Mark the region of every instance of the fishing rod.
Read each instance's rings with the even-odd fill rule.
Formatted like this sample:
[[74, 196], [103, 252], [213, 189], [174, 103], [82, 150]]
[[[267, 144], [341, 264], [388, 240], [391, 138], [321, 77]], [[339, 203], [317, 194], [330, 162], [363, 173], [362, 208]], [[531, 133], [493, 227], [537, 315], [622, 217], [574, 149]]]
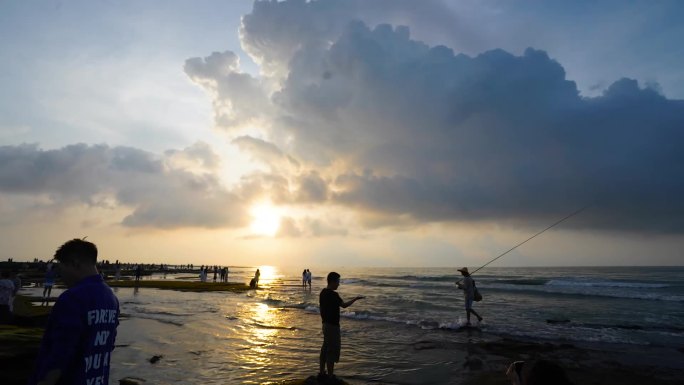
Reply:
[[520, 246], [536, 237], [541, 234], [557, 225], [587, 209], [591, 205], [587, 205], [561, 219], [549, 226], [532, 236], [501, 254], [469, 274], [471, 275], [483, 268], [502, 257]]

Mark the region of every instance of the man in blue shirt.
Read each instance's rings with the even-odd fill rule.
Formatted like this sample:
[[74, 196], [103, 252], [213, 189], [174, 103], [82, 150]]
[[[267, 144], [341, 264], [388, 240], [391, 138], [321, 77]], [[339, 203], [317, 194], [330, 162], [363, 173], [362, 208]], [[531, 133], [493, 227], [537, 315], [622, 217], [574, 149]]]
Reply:
[[109, 364], [115, 341], [119, 312], [119, 303], [112, 291], [104, 282], [97, 270], [97, 248], [93, 243], [78, 239], [74, 239], [63, 244], [56, 252], [54, 257], [58, 263], [60, 276], [69, 289], [59, 296], [51, 312], [42, 342], [34, 373], [28, 384], [49, 385], [60, 384], [107, 385], [109, 380]]

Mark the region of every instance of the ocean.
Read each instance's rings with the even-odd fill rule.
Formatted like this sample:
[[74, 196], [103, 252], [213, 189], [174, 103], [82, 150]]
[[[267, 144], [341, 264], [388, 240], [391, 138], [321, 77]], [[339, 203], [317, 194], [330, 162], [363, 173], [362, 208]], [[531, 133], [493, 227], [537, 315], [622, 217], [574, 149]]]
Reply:
[[[424, 356], [415, 353], [425, 341], [468, 342], [486, 342], [508, 337], [538, 342], [565, 343], [579, 345], [673, 347], [684, 347], [684, 267], [584, 267], [484, 268], [473, 276], [484, 299], [473, 307], [485, 318], [477, 330], [459, 328], [465, 321], [462, 292], [453, 284], [461, 277], [455, 268], [339, 268], [332, 269], [343, 275], [338, 293], [346, 300], [358, 295], [367, 297], [342, 312], [343, 356], [335, 370], [345, 378], [360, 382], [425, 383], [421, 373], [429, 372], [434, 383], [446, 383], [458, 364], [448, 354]], [[326, 270], [313, 270], [313, 290], [301, 287], [301, 270], [261, 267], [260, 289], [243, 293], [204, 292], [196, 293], [148, 289], [114, 288], [121, 304], [122, 317], [111, 365], [112, 381], [128, 376], [146, 379], [148, 384], [178, 383], [197, 384], [260, 383], [307, 377], [317, 373], [319, 348], [322, 340], [318, 310], [318, 294], [325, 285]], [[256, 268], [231, 267], [229, 281], [248, 282]], [[147, 279], [196, 279], [186, 274], [153, 275]], [[156, 355], [164, 356], [152, 365], [148, 359]]]

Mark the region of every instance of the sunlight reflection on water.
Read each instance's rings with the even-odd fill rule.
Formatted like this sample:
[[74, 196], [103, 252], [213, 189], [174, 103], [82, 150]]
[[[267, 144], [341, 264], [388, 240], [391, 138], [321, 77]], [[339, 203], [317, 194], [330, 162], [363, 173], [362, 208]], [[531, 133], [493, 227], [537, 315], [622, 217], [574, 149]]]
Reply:
[[238, 355], [239, 360], [246, 366], [255, 369], [260, 369], [268, 366], [275, 355], [273, 351], [278, 335], [279, 329], [267, 327], [278, 323], [278, 319], [277, 310], [271, 308], [267, 305], [262, 303], [254, 303], [241, 308], [242, 313], [239, 318], [248, 319], [252, 322], [244, 326], [245, 335], [244, 340], [248, 346], [242, 353]]

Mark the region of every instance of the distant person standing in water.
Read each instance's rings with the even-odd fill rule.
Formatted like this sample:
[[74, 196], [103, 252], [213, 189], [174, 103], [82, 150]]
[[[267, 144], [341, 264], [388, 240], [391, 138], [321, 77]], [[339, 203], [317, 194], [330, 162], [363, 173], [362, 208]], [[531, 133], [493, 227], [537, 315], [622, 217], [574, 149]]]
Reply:
[[44, 282], [44, 287], [43, 294], [42, 296], [46, 303], [47, 303], [47, 301], [50, 297], [52, 288], [53, 288], [55, 281], [55, 272], [51, 265], [46, 272]]
[[114, 348], [119, 316], [119, 303], [112, 291], [104, 282], [96, 267], [97, 259], [97, 247], [92, 243], [77, 238], [64, 244], [55, 252], [55, 258], [59, 263], [60, 277], [69, 288], [59, 296], [49, 317], [37, 359], [34, 372], [28, 384], [108, 384], [111, 353]]
[[115, 268], [115, 280], [118, 281], [120, 280], [121, 276], [121, 267], [118, 261], [119, 260], [117, 260]]
[[469, 272], [467, 267], [464, 267], [456, 271], [462, 272], [461, 273], [464, 278], [463, 280], [456, 283], [459, 289], [464, 290], [465, 308], [467, 316], [467, 321], [466, 326], [470, 326], [471, 313], [475, 315], [480, 323], [483, 318], [478, 313], [473, 310], [472, 306], [474, 298], [475, 288], [475, 283]]
[[306, 287], [307, 277], [307, 269], [304, 269], [302, 273], [302, 286], [305, 287]]
[[308, 284], [309, 288], [309, 290], [311, 290], [312, 276], [312, 274], [309, 269], [306, 269], [306, 283]]
[[0, 324], [10, 324], [13, 318], [12, 313], [12, 304], [14, 296], [15, 286], [13, 282], [10, 278], [10, 271], [2, 271], [0, 279]]
[[327, 277], [327, 287], [320, 292], [319, 299], [320, 312], [322, 320], [323, 342], [321, 349], [319, 362], [320, 368], [317, 379], [321, 382], [330, 380], [335, 384], [334, 367], [335, 363], [339, 361], [341, 348], [340, 315], [340, 307], [345, 308], [350, 306], [359, 299], [363, 299], [364, 297], [358, 296], [345, 303], [335, 290], [339, 287], [340, 281], [340, 275], [335, 272], [330, 272]]
[[258, 268], [255, 273], [254, 278], [255, 287], [258, 286], [260, 277], [260, 271]]

